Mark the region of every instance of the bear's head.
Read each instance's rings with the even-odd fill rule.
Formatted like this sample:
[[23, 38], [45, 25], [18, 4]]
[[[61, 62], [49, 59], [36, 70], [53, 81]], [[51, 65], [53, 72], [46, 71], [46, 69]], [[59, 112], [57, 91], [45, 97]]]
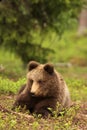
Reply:
[[43, 97], [47, 96], [45, 97], [49, 96], [47, 97], [52, 96], [57, 96], [55, 95], [54, 94], [54, 93], [56, 94], [57, 89], [58, 87], [57, 88], [58, 83], [57, 76], [54, 69], [53, 65], [48, 63], [46, 64], [41, 64], [35, 61], [30, 61], [32, 62], [29, 62], [28, 68], [27, 81], [28, 79], [27, 84], [29, 85], [27, 85], [29, 88], [30, 93], [34, 96], [39, 96]]

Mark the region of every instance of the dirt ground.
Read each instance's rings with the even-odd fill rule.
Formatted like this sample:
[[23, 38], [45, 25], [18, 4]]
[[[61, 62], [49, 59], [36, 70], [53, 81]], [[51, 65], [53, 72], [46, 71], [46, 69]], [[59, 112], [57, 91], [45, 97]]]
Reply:
[[[75, 126], [77, 126], [77, 130], [87, 130], [87, 102], [83, 102], [85, 103], [80, 103], [79, 105], [79, 109], [78, 109], [74, 118], [73, 119], [73, 126], [77, 125]], [[16, 98], [14, 96], [10, 95], [6, 95], [2, 94], [1, 96], [0, 94], [0, 111], [5, 114], [9, 112], [10, 113], [11, 112], [11, 108], [14, 100]], [[33, 121], [32, 122], [34, 121], [34, 118], [25, 114], [23, 114], [23, 115], [25, 119], [26, 121], [26, 119], [30, 121], [29, 122]], [[18, 116], [19, 120], [20, 118], [20, 113], [17, 114], [18, 113], [13, 113], [17, 115], [15, 116]]]

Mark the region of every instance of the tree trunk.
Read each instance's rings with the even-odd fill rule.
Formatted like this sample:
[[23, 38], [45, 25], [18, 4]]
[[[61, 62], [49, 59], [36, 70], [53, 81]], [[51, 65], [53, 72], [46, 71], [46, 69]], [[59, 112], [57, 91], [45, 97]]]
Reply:
[[83, 35], [87, 34], [87, 9], [82, 9], [79, 19], [79, 26], [78, 31], [78, 35]]

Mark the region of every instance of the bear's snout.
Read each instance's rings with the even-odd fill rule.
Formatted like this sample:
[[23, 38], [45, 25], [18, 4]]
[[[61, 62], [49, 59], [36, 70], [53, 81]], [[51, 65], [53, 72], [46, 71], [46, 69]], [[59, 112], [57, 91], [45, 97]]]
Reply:
[[37, 91], [38, 93], [39, 87], [39, 86], [37, 82], [33, 82], [32, 87], [31, 85], [31, 90], [30, 91], [31, 95], [36, 95]]

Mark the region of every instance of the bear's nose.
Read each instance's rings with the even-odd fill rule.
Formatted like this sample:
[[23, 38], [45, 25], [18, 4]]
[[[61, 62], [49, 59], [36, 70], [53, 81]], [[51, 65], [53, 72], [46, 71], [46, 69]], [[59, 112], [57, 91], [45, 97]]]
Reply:
[[35, 93], [31, 92], [31, 95], [32, 97], [35, 96]]

